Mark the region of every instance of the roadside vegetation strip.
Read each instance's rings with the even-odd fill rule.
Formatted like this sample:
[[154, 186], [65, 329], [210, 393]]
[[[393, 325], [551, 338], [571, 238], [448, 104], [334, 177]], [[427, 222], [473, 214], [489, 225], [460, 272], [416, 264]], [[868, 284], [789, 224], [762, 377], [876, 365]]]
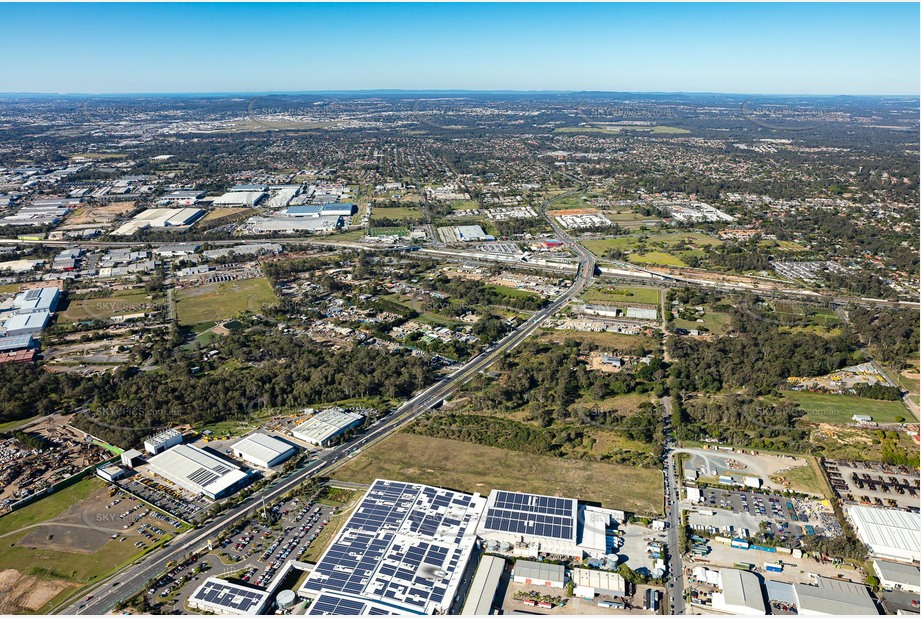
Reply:
[[566, 496], [600, 503], [606, 507], [644, 514], [659, 514], [664, 500], [660, 469], [587, 461], [567, 460], [440, 438], [434, 438], [399, 432], [364, 450], [360, 457], [348, 461], [331, 476], [337, 480], [367, 483], [379, 478], [421, 483], [468, 492], [486, 494], [492, 489], [506, 489], [550, 495]]
[[851, 419], [855, 415], [867, 415], [872, 417], [873, 422], [884, 423], [890, 423], [897, 422], [899, 418], [907, 420], [911, 415], [901, 401], [888, 401], [871, 399], [847, 395], [816, 393], [801, 391], [785, 391], [784, 396], [792, 401], [796, 402], [805, 413], [804, 420], [819, 423], [845, 424], [855, 422]]

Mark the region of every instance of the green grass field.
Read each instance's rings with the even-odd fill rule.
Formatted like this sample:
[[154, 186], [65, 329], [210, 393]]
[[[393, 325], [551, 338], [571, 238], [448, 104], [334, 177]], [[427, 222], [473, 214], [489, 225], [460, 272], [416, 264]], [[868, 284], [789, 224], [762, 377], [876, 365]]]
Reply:
[[722, 336], [728, 331], [731, 324], [731, 315], [724, 313], [707, 311], [702, 318], [703, 323], [678, 318], [674, 319], [672, 323], [676, 328], [693, 329], [704, 328], [710, 332], [718, 336]]
[[627, 257], [629, 262], [637, 264], [648, 264], [665, 266], [684, 267], [688, 265], [678, 257], [674, 255], [660, 251], [652, 251], [641, 255], [636, 253], [631, 254]]
[[274, 291], [268, 281], [263, 277], [252, 279], [218, 283], [176, 292], [176, 310], [179, 323], [183, 325], [191, 325], [228, 319], [239, 315], [247, 311], [259, 312], [264, 305], [273, 305], [277, 300]]
[[409, 207], [395, 207], [391, 208], [383, 207], [373, 207], [371, 217], [372, 225], [376, 219], [409, 220], [422, 219], [423, 214], [420, 209]]
[[539, 456], [475, 444], [408, 434], [400, 432], [365, 450], [361, 456], [346, 463], [331, 475], [338, 480], [367, 483], [379, 478], [416, 482], [468, 492], [486, 494], [494, 488], [574, 498], [601, 503], [605, 507], [641, 513], [660, 513], [663, 496], [660, 470], [593, 462], [566, 460], [553, 457]]
[[824, 483], [818, 478], [814, 463], [810, 462], [803, 466], [794, 468], [772, 476], [772, 480], [776, 482], [780, 476], [790, 483], [790, 488], [796, 491], [825, 497], [825, 492]]
[[405, 227], [371, 227], [368, 231], [368, 235], [373, 237], [382, 236], [397, 236], [404, 237], [409, 235], [409, 230]]
[[96, 319], [101, 320], [108, 320], [114, 316], [135, 313], [144, 313], [165, 308], [166, 297], [153, 297], [144, 290], [117, 290], [111, 296], [99, 298], [75, 299], [70, 300], [65, 311], [59, 314], [60, 323], [66, 323]]
[[797, 391], [787, 391], [783, 395], [792, 401], [797, 402], [806, 413], [804, 420], [820, 423], [849, 423], [854, 414], [863, 414], [871, 416], [875, 422], [896, 422], [897, 417], [911, 418], [911, 414], [900, 401], [885, 401], [861, 398], [851, 396]]
[[105, 484], [102, 480], [96, 477], [89, 477], [88, 479], [78, 482], [47, 497], [41, 499], [19, 510], [0, 517], [0, 535], [18, 530], [23, 527], [46, 521], [62, 513], [74, 504], [84, 499], [94, 491]]
[[584, 301], [593, 303], [600, 302], [617, 302], [647, 304], [658, 305], [660, 300], [659, 291], [657, 288], [642, 287], [629, 287], [625, 286], [617, 287], [610, 287], [594, 286], [581, 296]]
[[488, 285], [487, 287], [496, 291], [505, 296], [512, 298], [516, 298], [539, 297], [539, 294], [526, 290], [500, 285]]

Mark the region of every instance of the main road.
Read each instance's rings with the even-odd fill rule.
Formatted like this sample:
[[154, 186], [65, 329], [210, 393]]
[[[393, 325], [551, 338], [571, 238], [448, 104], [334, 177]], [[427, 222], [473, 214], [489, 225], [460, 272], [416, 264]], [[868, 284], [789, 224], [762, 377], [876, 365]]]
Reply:
[[684, 576], [680, 545], [679, 531], [681, 526], [679, 484], [677, 476], [677, 463], [674, 456], [675, 441], [671, 431], [672, 406], [670, 397], [666, 396], [661, 399], [665, 411], [664, 421], [666, 436], [666, 445], [664, 459], [664, 479], [666, 519], [668, 524], [667, 535], [669, 563], [668, 568], [670, 576], [666, 593], [669, 605], [667, 614], [683, 614], [685, 610], [684, 587]]
[[256, 511], [260, 506], [263, 498], [268, 502], [273, 501], [309, 479], [328, 473], [342, 463], [345, 453], [369, 446], [407, 425], [420, 415], [438, 405], [455, 390], [492, 364], [498, 357], [521, 343], [573, 298], [581, 294], [590, 283], [594, 274], [595, 262], [591, 254], [575, 244], [574, 248], [581, 258], [573, 285], [546, 307], [537, 312], [502, 339], [452, 373], [407, 401], [391, 414], [386, 421], [365, 431], [346, 443], [324, 452], [320, 457], [281, 482], [249, 498], [238, 506], [219, 515], [206, 525], [179, 536], [166, 547], [98, 583], [90, 589], [83, 590], [80, 597], [61, 607], [55, 608], [54, 613], [77, 614], [104, 614], [112, 610], [116, 602], [144, 589], [148, 581], [161, 575], [170, 562], [182, 560], [186, 555], [203, 549], [209, 539], [213, 539], [225, 528], [242, 516]]

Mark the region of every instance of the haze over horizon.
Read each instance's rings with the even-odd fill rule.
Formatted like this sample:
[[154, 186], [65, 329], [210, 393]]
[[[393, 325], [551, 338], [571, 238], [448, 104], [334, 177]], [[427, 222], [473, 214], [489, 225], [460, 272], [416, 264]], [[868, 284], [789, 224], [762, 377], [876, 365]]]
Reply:
[[[9, 94], [237, 94], [276, 92], [299, 93], [390, 91], [521, 91], [720, 94], [916, 96], [921, 89], [917, 3], [780, 4], [346, 4], [4, 4], [0, 12], [7, 29], [0, 50], [19, 59], [0, 68], [0, 91]], [[41, 45], [35, 45], [36, 23], [41, 25]]]

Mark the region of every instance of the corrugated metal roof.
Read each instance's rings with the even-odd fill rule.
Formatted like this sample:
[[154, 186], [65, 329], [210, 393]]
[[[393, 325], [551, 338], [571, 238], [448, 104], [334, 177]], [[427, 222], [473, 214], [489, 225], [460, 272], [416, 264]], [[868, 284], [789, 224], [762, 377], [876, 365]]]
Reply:
[[232, 445], [232, 449], [236, 452], [241, 453], [259, 462], [267, 463], [287, 453], [292, 452], [294, 448], [281, 440], [265, 434], [259, 433], [254, 433]]
[[505, 560], [494, 556], [484, 555], [480, 561], [461, 613], [463, 615], [490, 615], [494, 599], [505, 565]]
[[216, 495], [242, 480], [246, 478], [246, 474], [238, 468], [236, 464], [193, 446], [180, 444], [150, 459], [149, 464], [158, 474], [192, 491]]
[[336, 408], [332, 408], [321, 412], [294, 428], [293, 432], [295, 436], [310, 442], [321, 443], [326, 441], [358, 423], [363, 419], [362, 415]]
[[522, 560], [518, 560], [514, 566], [514, 575], [517, 577], [541, 581], [564, 581], [565, 577], [565, 570], [562, 565]]

